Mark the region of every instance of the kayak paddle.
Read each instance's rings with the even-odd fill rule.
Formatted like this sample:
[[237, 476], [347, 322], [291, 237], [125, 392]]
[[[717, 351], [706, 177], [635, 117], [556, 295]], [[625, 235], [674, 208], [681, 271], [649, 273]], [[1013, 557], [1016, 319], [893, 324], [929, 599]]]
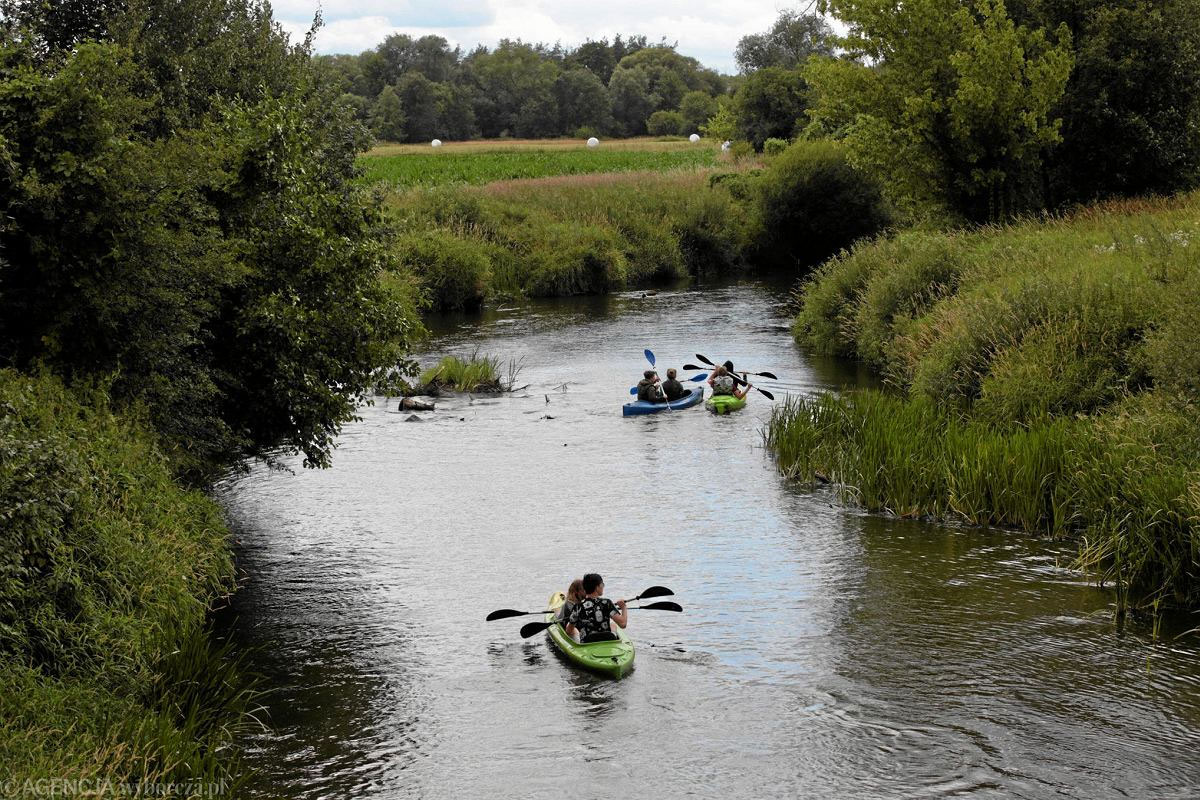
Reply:
[[[528, 638], [546, 630], [559, 622], [557, 620], [549, 622], [541, 622], [529, 623], [523, 626], [520, 630], [520, 634], [522, 638]], [[683, 608], [679, 604], [672, 602], [658, 602], [642, 606], [627, 606], [627, 610], [658, 610], [678, 612], [682, 612]]]
[[[527, 612], [510, 609], [499, 609], [488, 614], [484, 621], [490, 621], [526, 615], [553, 613], [552, 609], [532, 612]], [[650, 587], [637, 596], [626, 602], [647, 598], [673, 596], [673, 591], [666, 587], [654, 585]]]
[[656, 366], [656, 361], [654, 353], [649, 349], [645, 349], [644, 352], [646, 358], [649, 362], [652, 367]]
[[[741, 384], [746, 385], [758, 391], [770, 400], [775, 400], [774, 395], [770, 392], [764, 389], [759, 388], [750, 384], [736, 374], [730, 373], [730, 377], [732, 377], [736, 385]], [[715, 364], [701, 354], [697, 353], [696, 357], [702, 362], [709, 365], [714, 368], [719, 365]], [[749, 374], [766, 374], [764, 373], [746, 373]], [[775, 376], [771, 375], [772, 379]]]
[[[773, 373], [769, 372], [747, 372], [743, 374], [763, 377], [774, 380], [778, 380], [777, 376]], [[688, 364], [684, 364], [683, 369], [691, 371], [695, 370], [708, 372], [713, 368]]]

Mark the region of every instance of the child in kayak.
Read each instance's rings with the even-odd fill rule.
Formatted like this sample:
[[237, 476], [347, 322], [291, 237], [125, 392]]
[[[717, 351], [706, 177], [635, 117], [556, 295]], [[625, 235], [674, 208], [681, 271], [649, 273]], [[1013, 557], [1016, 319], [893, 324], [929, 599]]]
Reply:
[[610, 620], [622, 628], [626, 627], [628, 621], [626, 602], [623, 598], [614, 603], [603, 595], [604, 584], [600, 574], [588, 573], [583, 578], [583, 590], [586, 596], [572, 611], [565, 630], [568, 635], [573, 637], [578, 631], [580, 643], [613, 640], [617, 638], [610, 627]]
[[659, 384], [658, 376], [655, 370], [649, 369], [644, 372], [644, 378], [637, 384], [637, 397], [639, 401], [658, 403], [665, 401], [661, 386]]
[[583, 583], [582, 579], [577, 578], [572, 581], [566, 594], [566, 598], [559, 611], [558, 620], [561, 624], [565, 624], [568, 620], [571, 613], [575, 606], [584, 599]]

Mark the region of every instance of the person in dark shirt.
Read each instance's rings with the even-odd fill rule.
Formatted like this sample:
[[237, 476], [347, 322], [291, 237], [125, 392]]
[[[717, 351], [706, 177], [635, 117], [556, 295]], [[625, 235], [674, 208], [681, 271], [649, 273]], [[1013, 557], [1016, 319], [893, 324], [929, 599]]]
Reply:
[[558, 616], [558, 620], [561, 624], [565, 624], [568, 620], [572, 610], [584, 597], [582, 578], [573, 580], [569, 586], [564, 602], [559, 610]]
[[584, 599], [573, 608], [565, 630], [570, 637], [578, 633], [580, 642], [603, 641], [617, 639], [610, 626], [610, 620], [622, 628], [626, 627], [628, 618], [626, 601], [622, 598], [614, 603], [603, 595], [604, 584], [601, 575], [594, 573], [587, 573], [583, 578]]
[[667, 369], [667, 379], [662, 385], [662, 389], [668, 401], [678, 400], [685, 395], [686, 391], [681, 382], [676, 379], [677, 371], [673, 368]]
[[648, 368], [644, 373], [644, 378], [637, 384], [637, 397], [639, 401], [643, 401], [656, 403], [660, 403], [665, 401], [656, 371]]

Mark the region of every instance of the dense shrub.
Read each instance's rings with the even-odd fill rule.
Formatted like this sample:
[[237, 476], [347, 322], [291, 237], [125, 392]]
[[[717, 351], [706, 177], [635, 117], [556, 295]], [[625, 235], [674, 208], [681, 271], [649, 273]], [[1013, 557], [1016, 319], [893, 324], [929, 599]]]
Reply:
[[762, 174], [758, 204], [761, 227], [756, 249], [759, 258], [768, 264], [782, 266], [811, 265], [819, 262], [861, 238], [873, 236], [887, 226], [888, 218], [879, 188], [871, 179], [851, 166], [839, 146], [833, 143], [800, 141], [795, 143], [769, 164]]
[[771, 156], [779, 155], [787, 149], [789, 142], [787, 139], [775, 138], [767, 138], [763, 144], [763, 151], [764, 155]]
[[436, 229], [403, 237], [397, 244], [397, 253], [401, 262], [413, 271], [426, 291], [431, 307], [438, 310], [477, 309], [482, 305], [491, 279], [491, 266], [487, 249], [478, 242], [456, 236], [445, 230]]
[[534, 256], [536, 265], [528, 280], [526, 290], [530, 296], [565, 296], [587, 294], [601, 294], [624, 286], [627, 275], [627, 263], [619, 237], [613, 230], [596, 225], [574, 225], [563, 223], [555, 223], [538, 232], [545, 237]]
[[648, 119], [646, 124], [648, 134], [652, 136], [678, 136], [684, 134], [687, 122], [683, 115], [677, 111], [655, 111]]

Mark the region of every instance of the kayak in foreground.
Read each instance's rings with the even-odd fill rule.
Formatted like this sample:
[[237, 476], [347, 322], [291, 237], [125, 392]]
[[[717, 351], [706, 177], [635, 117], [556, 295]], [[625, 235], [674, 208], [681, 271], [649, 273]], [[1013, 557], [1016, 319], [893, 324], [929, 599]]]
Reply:
[[[561, 624], [553, 624], [547, 631], [549, 638], [563, 655], [577, 665], [612, 678], [621, 678], [632, 669], [634, 658], [634, 645], [623, 629], [616, 626], [616, 634], [619, 638], [614, 641], [604, 641], [581, 644], [568, 635]], [[556, 592], [550, 596], [547, 607], [552, 613], [548, 613], [545, 618], [546, 623], [553, 621], [559, 609], [565, 600], [564, 592]]]
[[676, 410], [688, 408], [698, 404], [703, 398], [704, 391], [702, 387], [693, 387], [679, 399], [665, 403], [654, 403], [640, 400], [627, 403], [623, 405], [623, 416], [645, 415], [663, 412], [670, 408]]
[[746, 403], [745, 399], [738, 398], [732, 395], [716, 395], [709, 398], [705, 403], [705, 407], [710, 411], [717, 414], [727, 414], [745, 407]]

